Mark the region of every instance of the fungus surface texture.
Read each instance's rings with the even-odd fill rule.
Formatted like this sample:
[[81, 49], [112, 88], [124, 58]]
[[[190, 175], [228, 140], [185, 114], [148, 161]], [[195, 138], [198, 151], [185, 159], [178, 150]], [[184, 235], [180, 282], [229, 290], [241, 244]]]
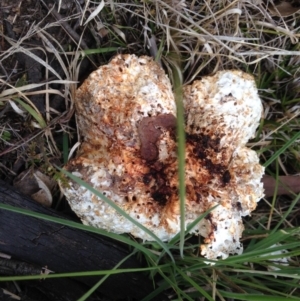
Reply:
[[[108, 197], [133, 218], [153, 232], [161, 239], [165, 241], [169, 240], [180, 231], [180, 209], [178, 191], [178, 170], [176, 136], [176, 106], [170, 82], [162, 68], [149, 57], [138, 57], [134, 55], [116, 55], [108, 65], [102, 66], [90, 75], [77, 91], [75, 101], [78, 127], [83, 140], [77, 155], [64, 168], [88, 183]], [[227, 258], [229, 254], [240, 254], [244, 250], [240, 241], [243, 229], [242, 217], [250, 214], [256, 207], [257, 203], [263, 196], [263, 185], [261, 181], [264, 171], [260, 164], [256, 152], [246, 147], [246, 143], [254, 135], [262, 114], [262, 106], [253, 77], [240, 71], [221, 71], [212, 76], [205, 77], [184, 88], [184, 98], [186, 142], [186, 164], [185, 168], [186, 194], [185, 222], [186, 226], [212, 207], [219, 205], [195, 226], [190, 232], [202, 236], [201, 254], [209, 259]], [[129, 233], [144, 240], [153, 239], [148, 234], [119, 214], [105, 202], [86, 189], [70, 179], [68, 185], [60, 185], [71, 207], [84, 223], [116, 233]]]

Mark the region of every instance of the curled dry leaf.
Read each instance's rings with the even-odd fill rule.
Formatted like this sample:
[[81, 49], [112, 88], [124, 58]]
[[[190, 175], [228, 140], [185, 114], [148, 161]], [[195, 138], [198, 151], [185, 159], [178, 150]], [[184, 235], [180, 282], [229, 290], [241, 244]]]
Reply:
[[[75, 103], [77, 111], [78, 126], [84, 140], [76, 157], [68, 162], [64, 168], [78, 176], [108, 197], [133, 218], [152, 231], [162, 240], [169, 240], [180, 231], [180, 209], [178, 193], [178, 172], [176, 130], [176, 106], [170, 82], [163, 70], [149, 57], [137, 57], [133, 55], [117, 55], [110, 63], [93, 72], [77, 91]], [[265, 169], [260, 165], [257, 154], [245, 146], [248, 140], [253, 136], [261, 118], [262, 108], [253, 77], [240, 71], [221, 71], [213, 76], [205, 77], [184, 88], [184, 98], [186, 142], [186, 165], [185, 170], [186, 190], [185, 222], [186, 226], [209, 209], [218, 205], [209, 215], [193, 228], [190, 232], [204, 236], [201, 252], [208, 259], [226, 258], [229, 254], [242, 253], [243, 248], [240, 239], [243, 229], [242, 216], [249, 215], [263, 195], [263, 186], [261, 180]], [[70, 180], [67, 186], [62, 188], [72, 208], [84, 223], [116, 233], [129, 233], [144, 240], [151, 240], [151, 237], [85, 188]]]
[[51, 178], [38, 170], [34, 170], [30, 169], [23, 172], [16, 177], [13, 184], [18, 189], [24, 194], [29, 196], [36, 201], [42, 204], [42, 205], [50, 207], [52, 204], [52, 192], [56, 186], [56, 182]]
[[268, 8], [270, 12], [270, 14], [274, 16], [285, 17], [292, 16], [290, 15], [294, 14], [300, 10], [300, 4], [296, 1], [284, 1], [278, 0], [280, 1], [274, 1], [274, 5], [271, 3], [268, 4]]

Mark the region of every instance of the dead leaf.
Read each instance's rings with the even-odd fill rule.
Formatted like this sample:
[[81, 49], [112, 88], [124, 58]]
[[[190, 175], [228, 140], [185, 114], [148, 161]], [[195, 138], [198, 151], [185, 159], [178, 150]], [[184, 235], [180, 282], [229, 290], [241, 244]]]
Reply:
[[295, 13], [300, 10], [300, 8], [299, 4], [297, 5], [292, 1], [274, 1], [274, 5], [270, 3], [269, 2], [268, 8], [270, 12], [271, 15], [276, 16], [283, 17], [287, 17]]
[[13, 185], [18, 189], [24, 194], [29, 196], [36, 201], [44, 205], [45, 206], [50, 207], [52, 203], [52, 192], [56, 185], [56, 182], [51, 178], [38, 170], [33, 170], [32, 169], [24, 171], [15, 178]]

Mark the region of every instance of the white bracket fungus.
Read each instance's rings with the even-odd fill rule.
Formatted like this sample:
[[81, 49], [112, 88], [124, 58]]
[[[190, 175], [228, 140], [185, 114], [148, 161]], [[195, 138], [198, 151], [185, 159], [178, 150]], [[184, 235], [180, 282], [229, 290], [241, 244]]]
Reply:
[[[82, 179], [104, 194], [131, 216], [153, 232], [162, 240], [169, 240], [180, 231], [180, 213], [178, 193], [178, 174], [176, 140], [176, 106], [170, 82], [162, 69], [149, 57], [137, 57], [133, 55], [117, 55], [108, 65], [102, 66], [90, 75], [77, 91], [75, 101], [77, 113], [78, 126], [83, 142], [76, 158], [69, 161], [65, 169], [73, 173], [80, 174]], [[257, 154], [244, 145], [254, 135], [262, 113], [262, 105], [253, 78], [249, 75], [239, 71], [221, 71], [212, 76], [205, 77], [184, 88], [184, 102], [186, 126], [186, 197], [185, 220], [187, 225], [214, 205], [219, 205], [190, 232], [204, 236], [200, 254], [209, 259], [226, 258], [229, 254], [242, 253], [242, 246], [239, 240], [243, 230], [242, 216], [249, 215], [256, 207], [257, 202], [263, 197], [263, 187], [261, 180], [264, 170], [260, 165]], [[129, 233], [144, 240], [152, 240], [147, 234], [129, 221], [115, 212], [110, 206], [87, 190], [70, 180], [68, 187], [63, 187], [64, 192], [72, 208], [84, 223], [116, 233]]]

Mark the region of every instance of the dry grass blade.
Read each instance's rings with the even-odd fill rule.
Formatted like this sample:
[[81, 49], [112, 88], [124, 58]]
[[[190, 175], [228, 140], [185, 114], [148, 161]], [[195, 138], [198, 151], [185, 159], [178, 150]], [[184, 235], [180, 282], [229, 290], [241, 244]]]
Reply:
[[102, 0], [95, 10], [93, 11], [85, 22], [84, 25], [86, 25], [92, 20], [100, 13], [103, 8], [105, 4], [103, 0]]

